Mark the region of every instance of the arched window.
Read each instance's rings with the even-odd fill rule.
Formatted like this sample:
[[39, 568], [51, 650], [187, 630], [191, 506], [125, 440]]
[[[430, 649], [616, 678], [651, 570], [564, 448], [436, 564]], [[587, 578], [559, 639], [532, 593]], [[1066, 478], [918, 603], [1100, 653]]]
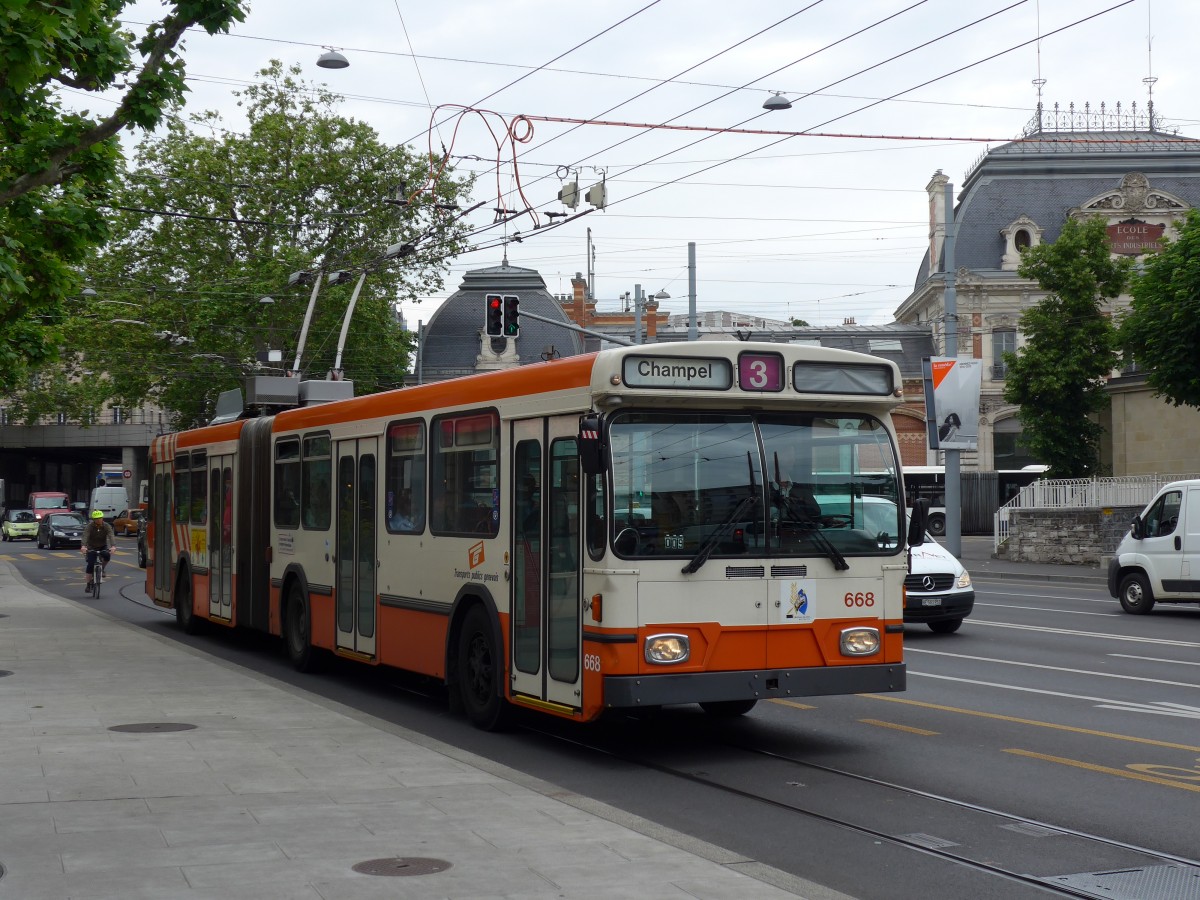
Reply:
[[1032, 245], [1032, 237], [1027, 229], [1022, 228], [1016, 231], [1014, 237], [1014, 244], [1019, 254], [1022, 253]]

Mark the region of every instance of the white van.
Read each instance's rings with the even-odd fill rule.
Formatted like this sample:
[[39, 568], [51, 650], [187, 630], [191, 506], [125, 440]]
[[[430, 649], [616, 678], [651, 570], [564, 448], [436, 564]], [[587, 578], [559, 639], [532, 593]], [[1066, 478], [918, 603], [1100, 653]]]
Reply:
[[104, 486], [93, 489], [89, 506], [90, 511], [100, 510], [105, 520], [111, 524], [118, 514], [129, 507], [127, 493], [125, 487]]
[[1111, 596], [1118, 599], [1126, 613], [1141, 614], [1149, 613], [1156, 602], [1200, 602], [1200, 480], [1171, 482], [1162, 488], [1151, 502], [1132, 522], [1128, 533], [1121, 541], [1109, 563], [1108, 585]]

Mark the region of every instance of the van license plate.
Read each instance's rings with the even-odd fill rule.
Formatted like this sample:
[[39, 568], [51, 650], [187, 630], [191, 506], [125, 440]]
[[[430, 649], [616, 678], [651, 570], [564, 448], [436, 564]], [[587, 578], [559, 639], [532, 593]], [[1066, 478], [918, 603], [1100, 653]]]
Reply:
[[936, 597], [929, 597], [925, 598], [922, 598], [922, 607], [936, 607], [941, 605], [941, 599]]

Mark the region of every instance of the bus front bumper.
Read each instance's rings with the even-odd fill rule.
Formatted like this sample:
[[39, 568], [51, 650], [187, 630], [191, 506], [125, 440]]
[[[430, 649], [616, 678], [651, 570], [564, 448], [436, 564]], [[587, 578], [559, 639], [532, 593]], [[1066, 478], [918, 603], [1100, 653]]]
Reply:
[[906, 664], [832, 666], [812, 669], [779, 669], [729, 672], [685, 673], [672, 674], [667, 672], [633, 676], [609, 676], [604, 678], [604, 705], [613, 708], [632, 708], [673, 704], [730, 701], [756, 699], [798, 698], [808, 696], [903, 691], [906, 686]]

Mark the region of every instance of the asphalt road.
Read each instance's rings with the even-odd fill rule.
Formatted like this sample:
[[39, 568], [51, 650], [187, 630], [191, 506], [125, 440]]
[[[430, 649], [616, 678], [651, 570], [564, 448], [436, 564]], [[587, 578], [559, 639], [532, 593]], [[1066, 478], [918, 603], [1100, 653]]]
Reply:
[[[765, 702], [741, 720], [718, 722], [690, 707], [671, 708], [650, 722], [617, 717], [583, 729], [528, 716], [522, 727], [501, 735], [482, 734], [448, 711], [438, 688], [396, 672], [336, 664], [320, 678], [293, 674], [273, 641], [229, 634], [182, 638], [167, 615], [145, 599], [133, 539], [121, 539], [99, 606], [116, 616], [525, 771], [865, 900], [970, 896], [981, 900], [1048, 896], [1063, 886], [1111, 898], [1195, 898], [1199, 893], [1170, 893], [1162, 879], [1196, 856], [1194, 826], [1200, 768], [1200, 608], [1160, 606], [1149, 616], [1129, 616], [1099, 584], [976, 578], [976, 611], [956, 635], [935, 635], [922, 625], [906, 628], [909, 687], [903, 694], [813, 698], [812, 702]], [[32, 584], [85, 604], [79, 551], [39, 551], [29, 543], [0, 547]], [[1120, 871], [1128, 886], [1104, 884]]]

